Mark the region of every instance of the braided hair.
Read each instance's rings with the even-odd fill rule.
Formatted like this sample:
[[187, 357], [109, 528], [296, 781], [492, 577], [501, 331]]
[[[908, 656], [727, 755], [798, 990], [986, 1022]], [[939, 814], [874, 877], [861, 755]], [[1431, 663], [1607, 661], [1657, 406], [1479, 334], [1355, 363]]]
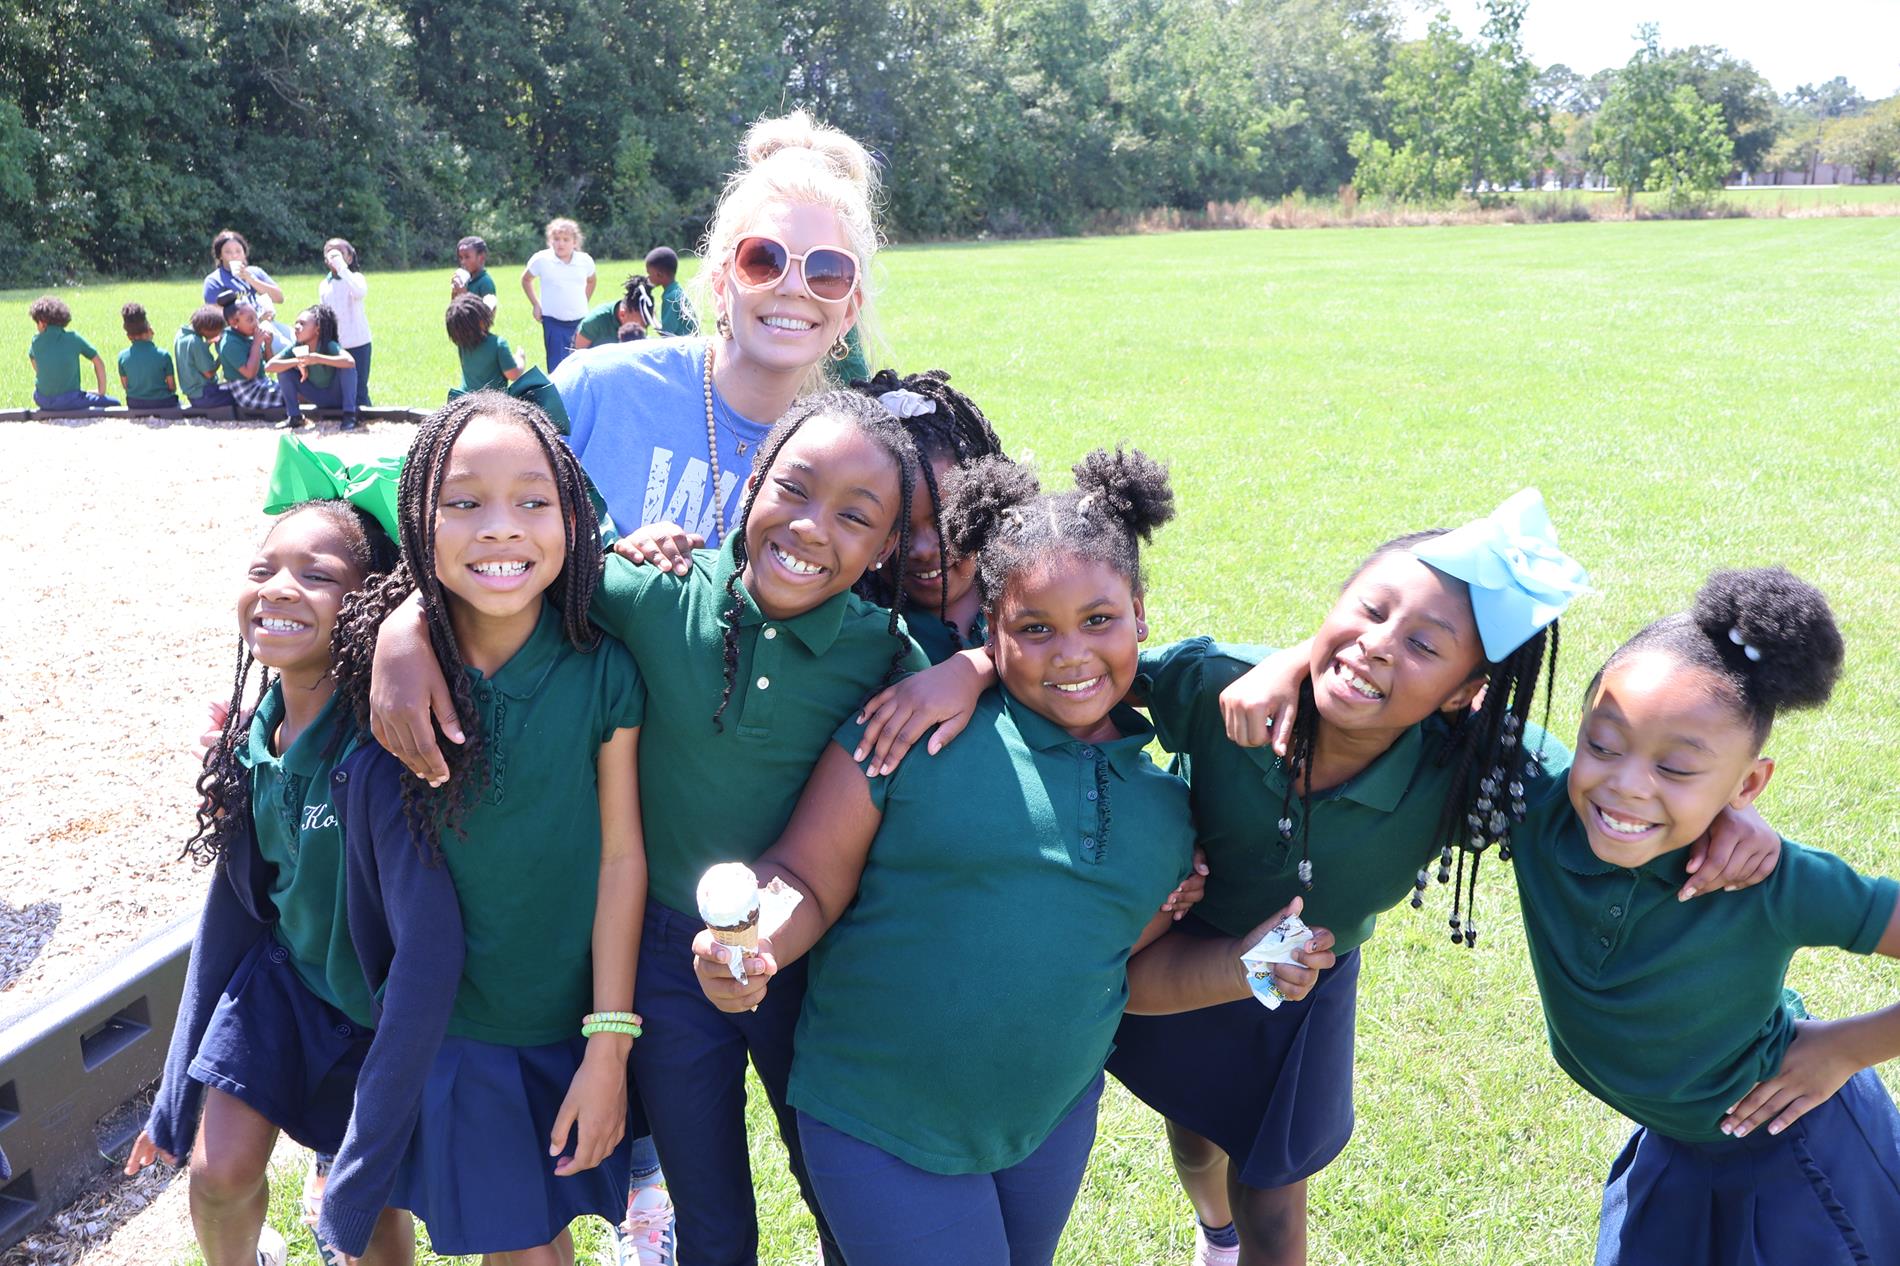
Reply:
[[1844, 642], [1824, 593], [1782, 567], [1715, 571], [1700, 588], [1691, 611], [1667, 617], [1643, 628], [1615, 651], [1592, 679], [1586, 697], [1593, 697], [1605, 673], [1630, 656], [1646, 650], [1665, 650], [1684, 663], [1713, 675], [1730, 705], [1752, 728], [1757, 753], [1765, 742], [1778, 712], [1818, 706], [1830, 697], [1844, 660]]
[[736, 683], [739, 658], [739, 628], [746, 604], [740, 581], [748, 558], [747, 527], [756, 496], [785, 445], [811, 418], [820, 417], [846, 422], [886, 451], [898, 469], [900, 493], [897, 521], [895, 596], [891, 604], [887, 630], [895, 645], [882, 685], [887, 685], [898, 676], [913, 644], [900, 623], [904, 600], [902, 577], [910, 541], [910, 518], [918, 456], [910, 434], [883, 406], [861, 394], [843, 389], [811, 395], [797, 402], [774, 425], [762, 445], [735, 524], [730, 533], [735, 562], [725, 586], [728, 603], [723, 616], [724, 690], [711, 720], [716, 730], [723, 732], [722, 716], [730, 701]]
[[[247, 739], [251, 716], [275, 679], [266, 667], [257, 664], [257, 688], [246, 707], [246, 684], [255, 661], [247, 642], [240, 636], [233, 688], [219, 736], [207, 753], [196, 787], [200, 798], [195, 831], [184, 846], [183, 853], [202, 866], [216, 861], [240, 831], [240, 816], [249, 802], [249, 777], [238, 755]], [[365, 586], [397, 564], [397, 548], [374, 517], [345, 500], [313, 499], [291, 505], [276, 519], [277, 526], [303, 511], [320, 514], [341, 531], [348, 557]], [[341, 626], [341, 617], [332, 633], [333, 653]]]
[[[1451, 769], [1446, 798], [1432, 837], [1440, 846], [1437, 882], [1453, 884], [1453, 908], [1448, 920], [1453, 943], [1475, 948], [1478, 932], [1474, 918], [1478, 864], [1483, 853], [1496, 844], [1500, 858], [1509, 860], [1509, 828], [1526, 813], [1524, 781], [1541, 755], [1520, 751], [1541, 674], [1546, 684], [1543, 723], [1547, 730], [1559, 640], [1559, 625], [1554, 621], [1497, 663], [1482, 662], [1468, 681], [1482, 680], [1482, 704], [1448, 717], [1451, 736], [1437, 760]], [[1301, 858], [1298, 872], [1303, 888], [1311, 888], [1310, 830], [1313, 768], [1319, 721], [1311, 679], [1303, 681], [1288, 742], [1288, 781], [1277, 826], [1281, 839], [1290, 841], [1295, 830], [1292, 807], [1297, 788]], [[1442, 528], [1399, 536], [1382, 544], [1355, 569], [1347, 585], [1379, 560], [1445, 534]], [[1419, 909], [1432, 876], [1428, 868], [1418, 870], [1410, 905]]]
[[305, 309], [299, 316], [310, 316], [315, 320], [318, 330], [316, 343], [318, 348], [330, 343], [339, 342], [338, 323], [334, 309], [325, 304], [315, 304]]
[[[879, 400], [892, 391], [904, 391], [923, 398], [932, 406], [928, 412], [900, 415], [900, 422], [910, 434], [918, 453], [920, 474], [931, 499], [933, 522], [944, 558], [939, 581], [940, 595], [936, 614], [962, 644], [962, 633], [948, 617], [948, 570], [952, 558], [944, 532], [943, 497], [933, 467], [940, 460], [959, 468], [981, 457], [1003, 455], [1003, 444], [987, 418], [973, 400], [949, 385], [950, 374], [938, 369], [900, 378], [894, 370], [886, 368], [869, 379], [855, 380], [850, 389]], [[894, 582], [880, 570], [868, 572], [858, 588], [861, 597], [888, 607], [895, 601]]]
[[409, 824], [434, 858], [444, 830], [462, 834], [462, 817], [487, 787], [490, 777], [487, 740], [479, 725], [467, 665], [448, 613], [448, 596], [437, 574], [434, 524], [453, 446], [472, 419], [485, 416], [514, 422], [534, 436], [554, 476], [564, 532], [564, 565], [545, 593], [562, 614], [562, 629], [570, 644], [586, 652], [598, 644], [599, 635], [588, 622], [587, 610], [600, 581], [604, 558], [593, 530], [595, 522], [581, 466], [543, 411], [531, 403], [492, 389], [462, 396], [424, 419], [407, 455], [398, 488], [397, 514], [402, 559], [388, 575], [350, 598], [339, 617], [335, 669], [339, 687], [362, 731], [368, 730], [373, 651], [380, 625], [410, 594], [419, 592], [434, 654], [448, 684], [456, 715], [464, 720], [468, 742], [440, 744], [450, 771], [445, 785], [433, 789], [407, 772], [402, 777], [403, 808]]

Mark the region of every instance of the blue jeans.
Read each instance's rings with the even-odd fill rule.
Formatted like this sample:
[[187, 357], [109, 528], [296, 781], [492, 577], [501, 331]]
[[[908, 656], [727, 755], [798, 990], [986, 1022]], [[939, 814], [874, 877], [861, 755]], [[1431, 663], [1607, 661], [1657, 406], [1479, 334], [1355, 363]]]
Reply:
[[546, 366], [546, 372], [550, 374], [571, 353], [573, 340], [582, 321], [562, 321], [544, 315], [542, 320]]
[[297, 371], [287, 371], [276, 376], [288, 416], [294, 422], [299, 416], [299, 404], [304, 403], [316, 404], [319, 408], [339, 409], [347, 415], [353, 415], [357, 412], [358, 389], [358, 371], [354, 368], [338, 368], [330, 384], [324, 388], [311, 383]]
[[355, 404], [358, 409], [370, 406], [369, 387], [369, 379], [372, 355], [372, 343], [366, 342], [360, 346], [345, 349], [355, 360], [356, 387], [355, 392]]
[[816, 1220], [827, 1264], [843, 1262], [808, 1183], [793, 1115], [785, 1102], [793, 1033], [804, 994], [805, 966], [801, 960], [780, 972], [757, 1011], [732, 1015], [718, 1010], [705, 998], [693, 970], [691, 944], [704, 922], [652, 900], [647, 901], [635, 995], [647, 1032], [631, 1046], [630, 1069], [674, 1203], [679, 1260], [698, 1266], [756, 1266], [758, 1226], [745, 1120], [745, 1066], [749, 1055], [776, 1116], [794, 1176]]
[[46, 411], [58, 411], [65, 412], [101, 409], [120, 404], [117, 399], [97, 393], [80, 390], [55, 394], [46, 394], [35, 390], [34, 397], [36, 408]]
[[796, 1116], [807, 1165], [833, 1234], [851, 1266], [964, 1266], [967, 1262], [1007, 1266], [1049, 1266], [1075, 1201], [1094, 1139], [1103, 1078], [1099, 1073], [1084, 1097], [1031, 1156], [1006, 1169], [988, 1173], [945, 1175], [922, 1170], [875, 1146], [837, 1130], [801, 1111]]

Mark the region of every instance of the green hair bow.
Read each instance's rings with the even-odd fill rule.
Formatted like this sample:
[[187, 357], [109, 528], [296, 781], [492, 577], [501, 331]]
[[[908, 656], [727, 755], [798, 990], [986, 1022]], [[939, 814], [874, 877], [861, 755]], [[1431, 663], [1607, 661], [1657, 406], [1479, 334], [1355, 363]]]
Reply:
[[396, 511], [399, 479], [404, 459], [400, 454], [361, 463], [347, 463], [333, 454], [313, 450], [295, 436], [282, 434], [270, 477], [265, 512], [274, 515], [304, 501], [329, 499], [344, 500], [373, 516], [393, 540], [400, 540]]

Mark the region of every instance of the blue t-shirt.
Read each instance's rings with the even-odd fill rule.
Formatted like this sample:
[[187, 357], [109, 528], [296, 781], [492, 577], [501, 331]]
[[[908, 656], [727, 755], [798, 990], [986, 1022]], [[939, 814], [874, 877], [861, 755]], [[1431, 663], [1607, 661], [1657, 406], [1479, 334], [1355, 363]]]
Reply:
[[[606, 502], [615, 530], [623, 536], [652, 522], [671, 521], [705, 537], [711, 549], [720, 544], [709, 488], [710, 474], [704, 390], [706, 343], [698, 339], [665, 339], [615, 344], [564, 360], [551, 376], [572, 423], [569, 443]], [[721, 494], [727, 524], [736, 522], [745, 483], [770, 423], [744, 418], [714, 392]]]
[[[205, 303], [216, 303], [221, 292], [236, 291], [241, 298], [249, 300], [253, 306], [257, 306], [258, 290], [250, 283], [240, 278], [223, 264], [205, 276], [203, 283], [203, 297]], [[250, 270], [252, 278], [275, 286], [275, 281], [266, 271], [253, 265]]]

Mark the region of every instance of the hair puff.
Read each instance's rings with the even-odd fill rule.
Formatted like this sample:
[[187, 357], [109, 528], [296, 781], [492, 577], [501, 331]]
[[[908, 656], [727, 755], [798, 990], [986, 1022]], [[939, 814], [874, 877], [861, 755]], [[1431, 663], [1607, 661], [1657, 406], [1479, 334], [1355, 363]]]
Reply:
[[1844, 656], [1844, 643], [1827, 599], [1818, 589], [1781, 567], [1724, 570], [1713, 573], [1698, 592], [1691, 616], [1740, 678], [1748, 704], [1771, 713], [1816, 706], [1827, 701], [1838, 678]]
[[1138, 450], [1130, 450], [1118, 445], [1113, 452], [1096, 448], [1072, 468], [1078, 490], [1086, 496], [1100, 497], [1103, 509], [1146, 542], [1151, 540], [1154, 530], [1171, 520], [1175, 513], [1175, 502], [1166, 466]]

